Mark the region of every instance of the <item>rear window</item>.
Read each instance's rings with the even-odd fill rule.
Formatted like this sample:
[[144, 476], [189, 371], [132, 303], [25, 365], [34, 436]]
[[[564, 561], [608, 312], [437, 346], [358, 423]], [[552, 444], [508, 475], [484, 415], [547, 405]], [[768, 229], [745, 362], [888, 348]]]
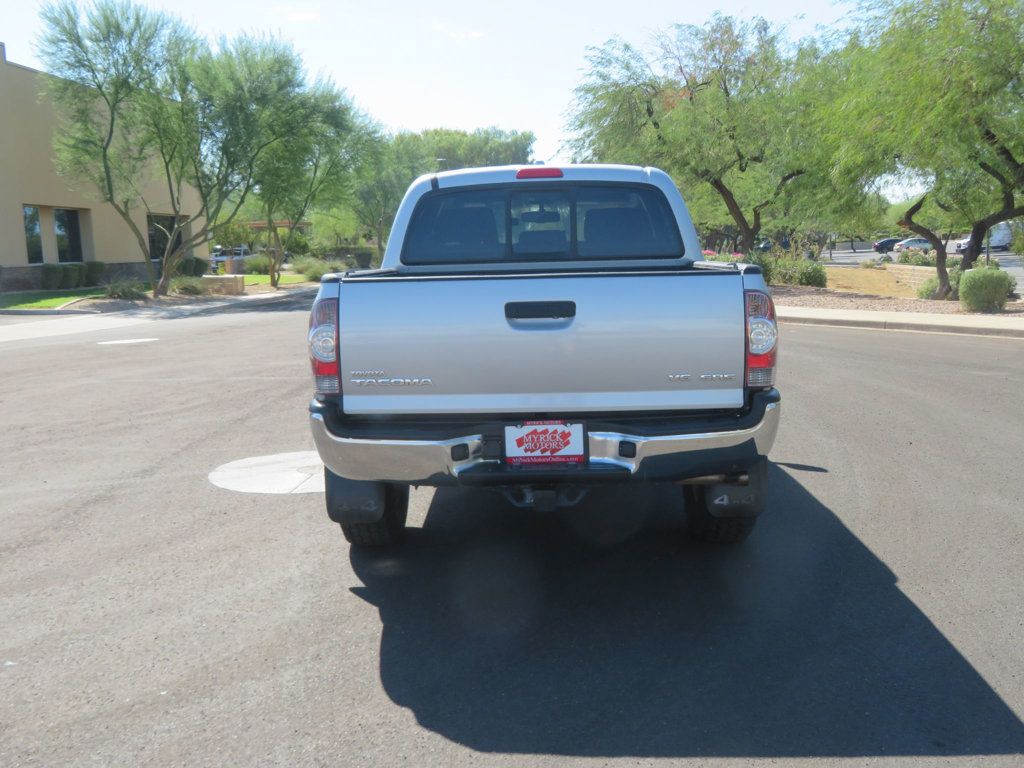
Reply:
[[536, 186], [484, 187], [432, 192], [421, 198], [413, 214], [402, 251], [403, 264], [458, 264], [469, 263], [619, 259], [680, 258], [683, 254], [683, 245], [673, 213], [662, 191], [648, 185], [545, 184]]

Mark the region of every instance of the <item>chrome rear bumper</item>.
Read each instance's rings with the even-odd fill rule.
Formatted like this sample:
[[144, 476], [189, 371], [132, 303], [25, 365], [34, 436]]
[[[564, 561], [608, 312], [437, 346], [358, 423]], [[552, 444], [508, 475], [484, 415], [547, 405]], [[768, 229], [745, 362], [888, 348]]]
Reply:
[[[765, 404], [762, 418], [752, 426], [737, 430], [651, 436], [603, 431], [588, 431], [589, 459], [586, 470], [618, 470], [617, 474], [649, 479], [677, 479], [731, 471], [734, 466], [749, 466], [759, 458], [767, 455], [775, 440], [780, 416], [780, 401]], [[322, 413], [310, 412], [311, 427], [317, 449], [325, 465], [337, 475], [351, 479], [434, 485], [458, 483], [463, 475], [470, 476], [482, 469], [502, 469], [501, 458], [484, 458], [484, 435], [470, 434], [442, 440], [404, 440], [341, 436], [330, 432]], [[507, 476], [508, 482], [528, 482], [534, 475], [527, 473], [514, 474], [510, 471]], [[452, 459], [452, 448], [467, 445], [468, 457], [462, 460]], [[622, 443], [635, 444], [635, 456], [622, 456]]]

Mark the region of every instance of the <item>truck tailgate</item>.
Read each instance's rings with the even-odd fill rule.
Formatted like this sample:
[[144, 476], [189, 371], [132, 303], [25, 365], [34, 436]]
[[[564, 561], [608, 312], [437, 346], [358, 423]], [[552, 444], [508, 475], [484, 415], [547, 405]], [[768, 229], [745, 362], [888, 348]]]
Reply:
[[523, 275], [467, 277], [445, 276], [344, 277], [340, 288], [339, 341], [344, 412], [355, 414], [542, 413], [661, 410], [731, 409], [742, 407], [745, 354], [745, 325], [742, 277], [737, 271], [696, 271]]

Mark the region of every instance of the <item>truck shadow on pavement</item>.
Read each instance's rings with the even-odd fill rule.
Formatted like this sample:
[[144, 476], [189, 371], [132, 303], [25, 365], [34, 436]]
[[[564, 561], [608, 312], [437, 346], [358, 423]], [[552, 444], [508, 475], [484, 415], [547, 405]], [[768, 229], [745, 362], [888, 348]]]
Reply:
[[773, 466], [771, 507], [750, 540], [732, 551], [689, 544], [675, 528], [675, 488], [597, 490], [580, 507], [558, 516], [523, 513], [490, 491], [440, 490], [435, 494], [422, 530], [412, 529], [407, 547], [387, 557], [353, 551], [352, 564], [365, 585], [353, 591], [378, 607], [383, 621], [380, 670], [383, 687], [394, 702], [411, 710], [423, 727], [479, 751], [589, 756], [857, 756], [1011, 754], [1024, 751], [1024, 725], [935, 626], [897, 587], [895, 575], [826, 508], [786, 473]]

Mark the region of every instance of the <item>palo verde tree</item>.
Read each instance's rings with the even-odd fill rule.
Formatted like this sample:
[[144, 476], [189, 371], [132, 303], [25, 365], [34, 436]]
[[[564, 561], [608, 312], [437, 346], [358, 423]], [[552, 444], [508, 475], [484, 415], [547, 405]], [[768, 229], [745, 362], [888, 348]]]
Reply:
[[944, 249], [952, 227], [962, 223], [971, 229], [971, 243], [962, 263], [968, 269], [979, 253], [988, 228], [1003, 220], [1024, 215], [1024, 112], [1020, 108], [1024, 92], [1024, 8], [1012, 0], [895, 0], [880, 0], [866, 6], [866, 20], [843, 50], [846, 86], [830, 110], [831, 120], [822, 114], [819, 124], [822, 132], [839, 138], [833, 171], [851, 184], [869, 184], [882, 177], [905, 177], [924, 187], [924, 191], [906, 205], [898, 224], [928, 240], [937, 253], [938, 299], [951, 293]]
[[1024, 57], [1024, 6], [1015, 0], [931, 0], [908, 2], [883, 2], [874, 7], [879, 17], [889, 20], [880, 38], [885, 80], [904, 84], [899, 93], [901, 103], [892, 129], [901, 131], [913, 157], [922, 159], [921, 167], [934, 178], [934, 200], [944, 210], [955, 211], [970, 221], [971, 240], [961, 268], [967, 269], [979, 254], [988, 229], [1001, 221], [1024, 215]]
[[265, 151], [257, 164], [256, 179], [256, 196], [266, 227], [269, 249], [271, 286], [277, 287], [284, 256], [292, 248], [308, 214], [315, 205], [328, 206], [339, 201], [348, 190], [363, 141], [361, 134], [364, 129], [344, 95], [328, 83], [320, 83], [296, 100], [293, 113], [296, 125], [287, 142], [278, 142]]
[[389, 233], [400, 202], [411, 182], [418, 176], [434, 169], [435, 161], [429, 158], [420, 142], [413, 138], [413, 134], [402, 133], [392, 137], [372, 127], [357, 169], [351, 205], [351, 209], [360, 225], [365, 231], [372, 234], [377, 250], [377, 264], [381, 262]]
[[169, 55], [183, 42], [184, 32], [167, 17], [138, 6], [101, 2], [90, 9], [83, 20], [78, 6], [64, 2], [45, 6], [40, 14], [46, 27], [39, 51], [50, 72], [56, 76], [46, 86], [57, 106], [62, 128], [55, 136], [56, 163], [62, 173], [94, 186], [103, 201], [111, 205], [133, 232], [149, 272], [151, 285], [156, 283], [150, 259], [148, 233], [136, 223], [133, 213], [140, 203], [136, 189], [140, 178], [148, 174], [148, 152], [142, 137], [147, 130], [137, 108], [140, 95], [157, 88], [157, 78]]
[[507, 131], [494, 127], [476, 129], [472, 132], [450, 129], [427, 129], [415, 135], [422, 144], [424, 153], [437, 164], [437, 170], [451, 170], [463, 168], [520, 164], [529, 164], [535, 137], [532, 132]]
[[[42, 58], [54, 76], [49, 87], [62, 124], [54, 140], [59, 168], [73, 177], [94, 185], [103, 201], [110, 203], [133, 232], [146, 265], [159, 259], [163, 272], [153, 283], [155, 296], [166, 294], [172, 276], [190, 249], [215, 237], [219, 228], [229, 226], [254, 187], [258, 161], [272, 146], [287, 139], [295, 129], [296, 101], [304, 90], [302, 67], [297, 55], [287, 46], [271, 40], [255, 38], [221, 41], [214, 51], [179, 20], [125, 0], [98, 0], [83, 10], [72, 0], [61, 0], [43, 8]], [[151, 253], [148, 234], [136, 223], [135, 212], [170, 214], [170, 226], [155, 225], [163, 231], [164, 253]]]
[[383, 256], [385, 244], [399, 204], [410, 183], [421, 174], [470, 167], [515, 164], [524, 164], [530, 161], [534, 136], [531, 132], [506, 131], [496, 128], [477, 129], [471, 132], [449, 129], [429, 129], [419, 133], [403, 132], [390, 136], [379, 129], [371, 130], [369, 140], [360, 144], [364, 149], [358, 165], [351, 207], [360, 224], [376, 241], [379, 261]]
[[793, 60], [784, 51], [778, 34], [763, 18], [745, 22], [717, 14], [703, 26], [679, 25], [660, 36], [658, 50], [649, 56], [616, 39], [589, 53], [589, 70], [576, 92], [576, 108], [570, 123], [577, 137], [572, 146], [581, 159], [659, 164], [686, 187], [702, 184], [712, 187], [738, 231], [743, 250], [752, 251], [770, 210], [794, 182], [809, 173], [801, 153], [802, 121], [793, 118], [789, 103], [793, 77]]

